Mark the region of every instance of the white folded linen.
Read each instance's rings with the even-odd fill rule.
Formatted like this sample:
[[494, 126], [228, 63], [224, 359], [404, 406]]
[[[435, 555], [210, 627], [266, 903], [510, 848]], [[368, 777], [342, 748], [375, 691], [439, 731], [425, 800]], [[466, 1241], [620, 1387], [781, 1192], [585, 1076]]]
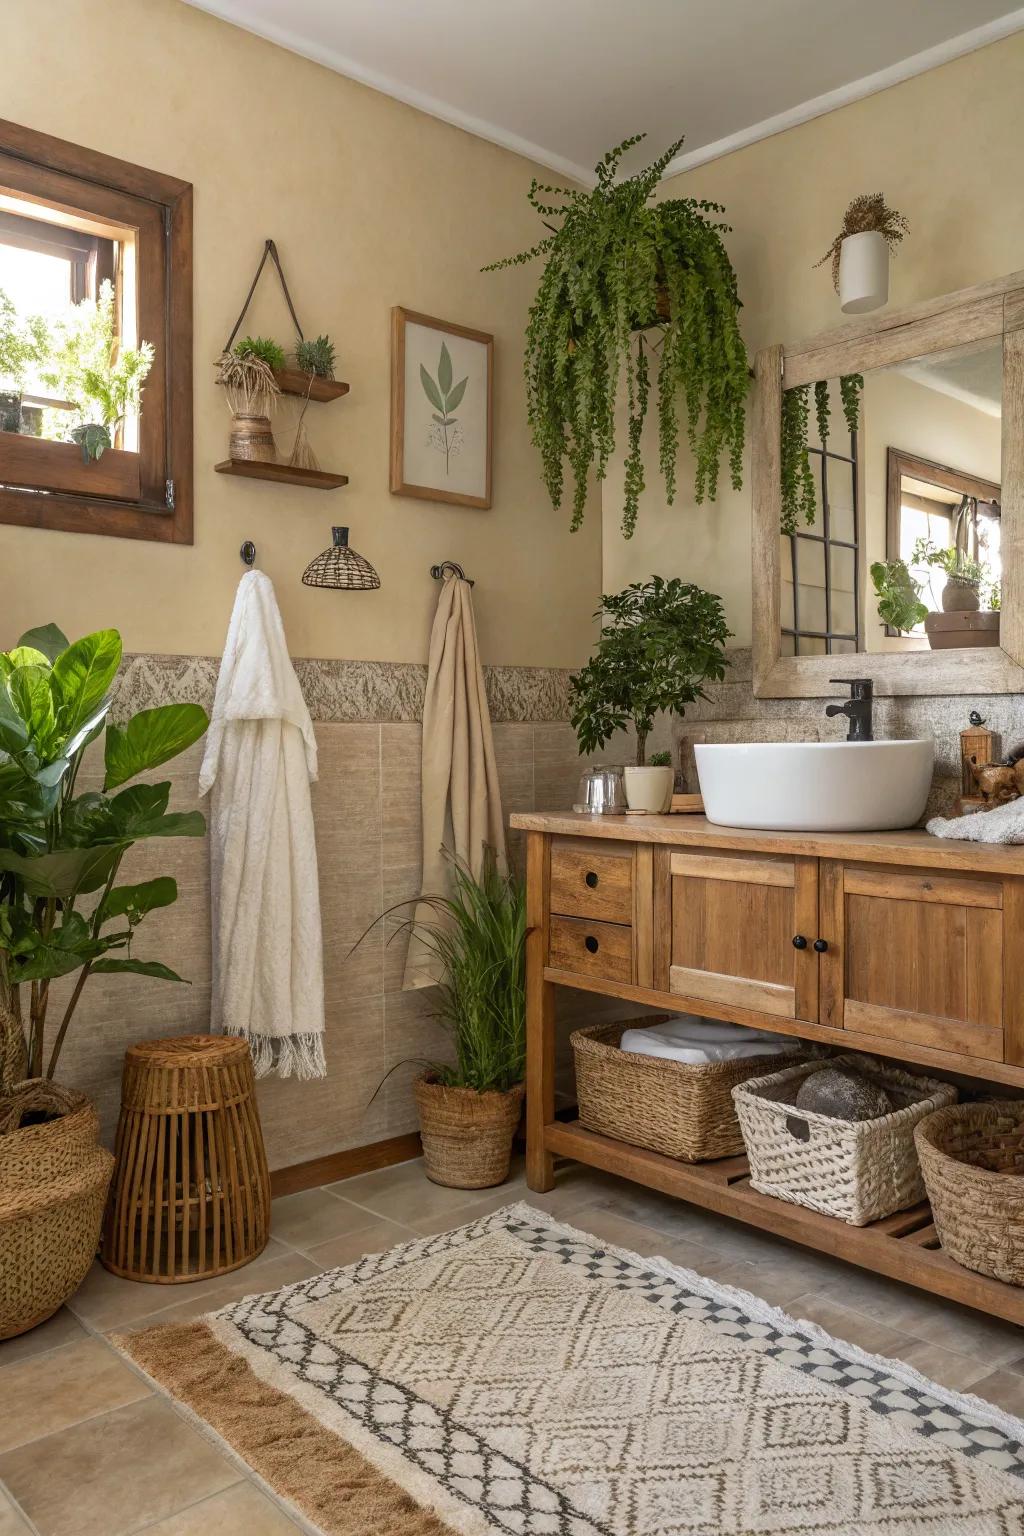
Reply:
[[689, 1064], [748, 1058], [752, 1056], [782, 1054], [794, 1050], [794, 1042], [790, 1038], [727, 1022], [682, 1014], [646, 1028], [633, 1028], [625, 1031], [619, 1044], [623, 1051], [674, 1060]]

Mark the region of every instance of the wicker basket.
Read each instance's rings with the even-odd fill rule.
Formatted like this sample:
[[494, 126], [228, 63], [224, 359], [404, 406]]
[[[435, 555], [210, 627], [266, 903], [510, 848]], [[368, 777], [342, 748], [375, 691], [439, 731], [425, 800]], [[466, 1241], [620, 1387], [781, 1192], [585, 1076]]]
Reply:
[[414, 1090], [420, 1120], [425, 1172], [431, 1181], [449, 1187], [470, 1189], [491, 1187], [503, 1183], [508, 1177], [513, 1136], [520, 1120], [525, 1089], [522, 1083], [507, 1091], [478, 1092], [468, 1087], [446, 1087], [423, 1075], [415, 1081]]
[[1024, 1175], [1024, 1101], [997, 1101], [950, 1106], [930, 1115], [915, 1128], [915, 1140], [934, 1221], [943, 1248], [954, 1260], [969, 1269], [1015, 1285], [1024, 1285], [1024, 1178], [1013, 1175]]
[[862, 1226], [922, 1201], [925, 1191], [914, 1143], [914, 1126], [929, 1113], [956, 1101], [957, 1091], [952, 1085], [880, 1065], [869, 1057], [845, 1055], [834, 1058], [832, 1064], [851, 1068], [881, 1085], [899, 1107], [890, 1114], [862, 1122], [843, 1121], [830, 1116], [794, 1109], [796, 1094], [805, 1078], [820, 1067], [820, 1062], [800, 1065], [739, 1085], [733, 1095], [749, 1159], [753, 1187], [763, 1193]]
[[[98, 1144], [99, 1123], [94, 1108], [82, 1094], [29, 1079], [0, 1102], [0, 1340], [19, 1334], [48, 1319], [78, 1289], [96, 1255], [102, 1216], [113, 1164], [112, 1155]], [[22, 1127], [21, 1116], [37, 1109], [60, 1110], [60, 1118]]]
[[750, 1057], [736, 1060], [691, 1064], [621, 1051], [618, 1044], [627, 1028], [648, 1027], [669, 1015], [587, 1027], [574, 1032], [569, 1039], [574, 1052], [580, 1124], [589, 1130], [690, 1163], [740, 1154], [743, 1142], [732, 1098], [732, 1087], [764, 1072], [770, 1064], [803, 1060], [807, 1052], [796, 1042], [792, 1054]]

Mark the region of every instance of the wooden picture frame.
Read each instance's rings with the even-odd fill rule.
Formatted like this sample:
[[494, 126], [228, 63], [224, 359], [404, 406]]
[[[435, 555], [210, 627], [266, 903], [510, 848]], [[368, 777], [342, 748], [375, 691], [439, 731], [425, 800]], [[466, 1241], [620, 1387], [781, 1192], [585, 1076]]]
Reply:
[[[494, 336], [397, 306], [392, 309], [390, 461], [390, 489], [393, 494], [487, 510], [492, 504], [493, 378]], [[420, 441], [412, 441], [410, 409], [415, 398], [408, 389], [407, 370], [416, 360], [410, 341], [422, 352], [423, 331], [440, 333], [437, 377], [427, 369], [432, 394], [422, 378], [426, 365], [422, 357], [418, 366], [425, 395], [415, 425], [421, 429]], [[478, 386], [469, 417], [456, 454], [449, 436], [452, 429], [462, 429], [463, 423], [450, 415], [472, 392], [474, 379]], [[449, 357], [449, 388], [441, 392], [443, 357]], [[437, 451], [436, 475], [424, 449]], [[484, 350], [484, 356], [478, 361], [473, 358], [472, 343]], [[459, 384], [467, 378], [471, 383], [460, 391]], [[451, 488], [442, 482], [449, 476], [454, 480]], [[445, 338], [458, 343], [450, 351]], [[417, 329], [412, 339], [408, 334], [410, 326]]]
[[[755, 696], [769, 698], [822, 698], [835, 693], [835, 681], [870, 675], [876, 695], [913, 696], [1024, 692], [1024, 271], [868, 319], [857, 320], [796, 345], [768, 347], [756, 355], [752, 453], [752, 566], [753, 684]], [[780, 441], [783, 390], [818, 380], [885, 367], [971, 343], [999, 339], [1002, 343], [1001, 509], [1002, 599], [999, 647], [964, 649], [864, 652], [819, 656], [783, 656], [781, 652], [780, 527], [781, 508]]]

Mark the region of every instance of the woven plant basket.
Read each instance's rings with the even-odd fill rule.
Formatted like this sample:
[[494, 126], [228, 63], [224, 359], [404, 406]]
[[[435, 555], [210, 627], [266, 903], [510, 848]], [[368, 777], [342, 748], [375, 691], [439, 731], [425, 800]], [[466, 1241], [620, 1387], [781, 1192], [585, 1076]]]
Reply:
[[[99, 1124], [95, 1109], [82, 1094], [39, 1080], [27, 1080], [0, 1101], [0, 1340], [22, 1333], [51, 1317], [81, 1284], [96, 1254], [105, 1201], [113, 1165], [112, 1155], [98, 1144]], [[23, 1126], [22, 1117], [36, 1110], [58, 1111], [61, 1118]]]
[[927, 1116], [915, 1129], [915, 1141], [936, 1228], [944, 1251], [967, 1269], [1016, 1285], [1024, 1285], [1024, 1168], [1024, 1101], [994, 1101], [950, 1106]]
[[797, 1043], [791, 1053], [693, 1065], [624, 1052], [618, 1047], [623, 1033], [629, 1028], [647, 1027], [668, 1017], [647, 1016], [629, 1021], [591, 1026], [573, 1032], [570, 1039], [574, 1054], [580, 1123], [587, 1129], [682, 1161], [695, 1162], [735, 1155], [743, 1151], [743, 1141], [732, 1097], [732, 1087], [760, 1074], [781, 1061], [791, 1063], [805, 1059], [806, 1051]]
[[750, 1164], [751, 1183], [759, 1192], [862, 1226], [920, 1202], [926, 1193], [914, 1144], [914, 1126], [927, 1115], [955, 1101], [958, 1093], [952, 1085], [882, 1066], [868, 1057], [842, 1054], [830, 1063], [855, 1070], [884, 1087], [898, 1107], [890, 1114], [866, 1121], [852, 1122], [794, 1108], [796, 1095], [803, 1080], [822, 1065], [820, 1061], [796, 1066], [737, 1086], [733, 1095]]
[[520, 1119], [525, 1088], [522, 1083], [504, 1092], [478, 1092], [472, 1088], [442, 1086], [426, 1074], [416, 1079], [414, 1090], [420, 1121], [425, 1171], [430, 1181], [449, 1187], [470, 1189], [491, 1187], [505, 1182], [509, 1172], [512, 1139]]

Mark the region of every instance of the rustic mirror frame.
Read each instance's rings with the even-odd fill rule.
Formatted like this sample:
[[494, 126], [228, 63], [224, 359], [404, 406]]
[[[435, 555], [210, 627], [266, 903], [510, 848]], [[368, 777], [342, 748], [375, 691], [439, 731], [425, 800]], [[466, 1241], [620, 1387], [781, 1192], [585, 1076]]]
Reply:
[[[795, 345], [767, 347], [756, 355], [752, 451], [752, 592], [753, 684], [755, 696], [777, 698], [822, 697], [835, 693], [834, 679], [871, 676], [877, 695], [1024, 693], [1024, 271], [1018, 273], [869, 319], [855, 321]], [[889, 366], [954, 347], [998, 338], [1002, 340], [1001, 526], [1002, 598], [999, 648], [842, 654], [827, 656], [782, 656], [781, 650], [780, 522], [781, 514], [780, 441], [783, 390], [822, 379]]]

